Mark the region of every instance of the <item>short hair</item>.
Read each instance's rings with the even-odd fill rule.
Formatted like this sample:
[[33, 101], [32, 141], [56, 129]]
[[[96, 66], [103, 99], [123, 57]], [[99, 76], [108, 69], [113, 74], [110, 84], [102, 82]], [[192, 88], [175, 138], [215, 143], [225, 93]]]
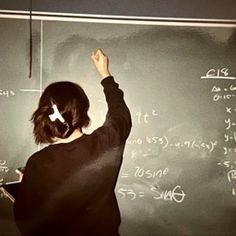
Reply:
[[[77, 84], [72, 82], [64, 81], [51, 83], [44, 91], [40, 98], [37, 110], [32, 114], [31, 121], [33, 122], [34, 126], [33, 132], [36, 144], [43, 143], [53, 143], [53, 138], [57, 137], [60, 138], [66, 138], [70, 136], [73, 132], [77, 128], [81, 129], [88, 126], [90, 121], [88, 114], [89, 105], [89, 101], [87, 96], [82, 88]], [[55, 121], [51, 121], [49, 117], [54, 111], [52, 107], [55, 103], [60, 113], [64, 119], [64, 122], [62, 122], [57, 119]]]

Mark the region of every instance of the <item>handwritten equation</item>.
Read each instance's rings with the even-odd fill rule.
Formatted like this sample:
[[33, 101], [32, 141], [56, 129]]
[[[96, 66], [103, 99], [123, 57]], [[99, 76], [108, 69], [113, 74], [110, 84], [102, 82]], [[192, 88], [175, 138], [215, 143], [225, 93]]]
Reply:
[[236, 95], [235, 96], [236, 86], [232, 84], [230, 86], [222, 88], [218, 86], [216, 86], [214, 85], [211, 91], [213, 94], [213, 101], [217, 102], [220, 101], [225, 100], [229, 100], [235, 97]]
[[160, 137], [156, 136], [150, 137], [147, 136], [143, 138], [140, 137], [136, 139], [128, 139], [127, 142], [128, 145], [137, 145], [152, 144], [161, 146], [162, 149], [173, 148], [179, 149], [183, 148], [194, 149], [204, 149], [208, 151], [209, 153], [213, 152], [218, 143], [219, 142], [215, 140], [211, 140], [207, 142], [205, 142], [201, 140], [191, 140], [177, 141], [173, 142], [166, 136]]
[[224, 134], [224, 139], [225, 143], [232, 141], [232, 140], [236, 142], [236, 132], [235, 131], [231, 134]]
[[150, 196], [151, 194], [151, 198], [154, 200], [158, 200], [167, 201], [178, 203], [182, 203], [184, 200], [186, 196], [186, 195], [181, 186], [179, 185], [177, 185], [171, 189], [166, 190], [162, 190], [159, 186], [154, 186], [150, 187], [149, 192], [140, 191], [136, 191], [132, 188], [119, 188], [117, 192], [120, 198], [123, 199], [127, 199], [132, 201], [140, 198], [144, 198], [146, 196]]
[[[228, 118], [224, 120], [226, 127], [225, 125], [224, 141], [226, 145], [223, 147], [224, 153], [224, 155], [227, 155], [232, 153], [236, 153], [236, 123], [232, 118]], [[227, 111], [229, 111], [229, 108], [227, 108]], [[232, 110], [231, 111], [232, 113]]]
[[144, 178], [148, 179], [161, 178], [165, 176], [169, 173], [169, 168], [165, 167], [167, 168], [155, 170], [154, 171], [150, 169], [145, 169], [139, 166], [137, 166], [136, 165], [135, 170], [132, 174], [125, 173], [121, 173], [121, 178], [129, 178], [131, 176], [135, 178]]
[[[236, 155], [236, 119], [235, 121], [236, 107], [232, 107], [232, 99], [236, 97], [236, 85], [232, 83], [229, 85], [221, 85], [223, 84], [218, 85], [216, 84], [212, 86], [211, 92], [213, 95], [213, 101], [215, 102], [224, 101], [225, 107], [225, 114], [228, 116], [222, 121], [225, 125], [223, 132], [223, 139], [224, 143], [223, 148], [223, 155], [228, 157], [227, 160], [222, 161], [217, 163], [218, 166], [226, 168], [227, 172], [226, 177], [228, 181], [232, 186], [234, 181], [236, 185], [236, 160], [232, 159], [234, 152]], [[231, 76], [228, 68], [220, 68], [218, 69], [211, 69], [207, 71], [206, 75], [201, 77], [201, 79], [235, 80], [236, 78], [235, 76]], [[236, 188], [234, 185], [232, 188], [232, 194], [236, 196]], [[231, 154], [231, 156], [228, 155]]]
[[226, 128], [224, 129], [229, 130], [231, 128], [236, 126], [236, 122], [234, 120], [233, 122], [231, 118], [227, 118], [229, 119], [225, 119]]
[[[225, 111], [228, 116], [228, 117], [224, 119], [225, 128], [224, 135], [224, 140], [225, 146], [223, 147], [223, 151], [224, 155], [233, 154], [231, 153], [236, 153], [236, 132], [235, 127], [236, 129], [236, 123], [235, 116], [233, 117], [231, 116], [236, 114], [236, 107], [234, 107], [228, 104], [226, 104], [225, 109]], [[211, 93], [213, 93], [213, 101], [217, 102], [220, 101], [224, 101], [225, 103], [230, 102], [231, 99], [236, 97], [236, 85], [232, 83], [229, 85], [223, 85], [221, 84], [220, 86], [216, 84], [212, 86]], [[209, 69], [206, 74], [207, 75], [201, 76], [201, 79], [222, 79], [235, 80], [236, 78], [235, 76], [230, 76], [230, 73], [228, 68], [222, 67], [223, 68], [213, 69]]]

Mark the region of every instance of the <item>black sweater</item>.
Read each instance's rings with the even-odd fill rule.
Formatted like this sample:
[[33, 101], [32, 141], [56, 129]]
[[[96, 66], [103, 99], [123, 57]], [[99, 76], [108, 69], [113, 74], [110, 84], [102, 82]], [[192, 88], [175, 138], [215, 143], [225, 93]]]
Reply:
[[41, 236], [51, 235], [55, 236], [88, 235], [119, 235], [118, 230], [120, 223], [120, 213], [114, 191], [123, 156], [125, 142], [130, 132], [131, 126], [131, 118], [129, 110], [126, 105], [123, 98], [123, 93], [119, 88], [112, 77], [106, 77], [101, 83], [103, 86], [106, 99], [108, 106], [108, 110], [105, 123], [89, 135], [84, 134], [79, 138], [69, 143], [62, 143], [49, 146], [32, 155], [27, 162], [22, 182], [20, 185], [14, 205], [14, 213], [17, 226], [24, 235]]

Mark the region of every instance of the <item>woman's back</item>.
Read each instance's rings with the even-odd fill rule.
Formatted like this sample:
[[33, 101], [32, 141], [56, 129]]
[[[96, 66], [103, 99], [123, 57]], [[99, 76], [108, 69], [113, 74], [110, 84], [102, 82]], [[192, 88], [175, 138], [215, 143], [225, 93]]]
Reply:
[[119, 235], [118, 230], [120, 223], [120, 214], [114, 190], [122, 161], [125, 143], [131, 128], [131, 119], [129, 110], [124, 101], [122, 91], [112, 77], [108, 76], [102, 80], [105, 95], [108, 106], [108, 110], [105, 123], [99, 128], [89, 135], [84, 134], [80, 137], [68, 143], [60, 143], [51, 145], [32, 155], [28, 160], [23, 178], [14, 206], [16, 222], [22, 233], [28, 235]]

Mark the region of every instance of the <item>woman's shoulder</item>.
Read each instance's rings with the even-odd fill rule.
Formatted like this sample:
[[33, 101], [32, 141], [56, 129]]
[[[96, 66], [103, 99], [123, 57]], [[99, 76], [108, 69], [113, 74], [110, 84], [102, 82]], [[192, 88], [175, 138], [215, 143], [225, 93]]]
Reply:
[[31, 155], [27, 161], [27, 164], [36, 163], [42, 161], [42, 159], [48, 155], [49, 151], [49, 147], [47, 147], [49, 146], [45, 147], [35, 152]]

